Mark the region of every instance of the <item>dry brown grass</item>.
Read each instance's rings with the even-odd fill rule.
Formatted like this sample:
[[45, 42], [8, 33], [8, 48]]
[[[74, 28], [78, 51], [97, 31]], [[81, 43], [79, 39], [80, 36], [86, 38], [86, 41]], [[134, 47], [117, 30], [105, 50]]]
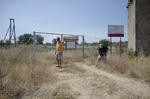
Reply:
[[[150, 57], [141, 56], [137, 57], [131, 57], [129, 56], [125, 53], [121, 55], [121, 58], [120, 55], [116, 54], [112, 54], [111, 56], [110, 52], [107, 57], [107, 64], [104, 64], [102, 60], [100, 64], [97, 68], [105, 69], [106, 70], [112, 72], [116, 72], [126, 75], [130, 77], [141, 79], [147, 81], [145, 82], [150, 82]], [[95, 65], [97, 61], [97, 55], [96, 57], [93, 53], [93, 55], [90, 55], [87, 59], [85, 63], [89, 65]]]
[[[68, 51], [64, 51], [63, 54], [63, 61], [62, 65], [63, 69], [59, 72], [62, 72], [71, 73], [81, 75], [86, 71], [81, 67], [79, 68], [80, 67], [76, 66], [77, 65], [73, 63], [78, 62], [82, 62], [83, 60], [82, 56], [82, 52], [77, 50], [78, 51], [74, 51], [70, 50]], [[52, 51], [46, 52], [40, 53], [42, 52], [38, 53], [39, 58], [38, 56], [38, 60], [41, 60], [52, 65], [57, 65], [57, 63], [55, 58], [56, 56], [55, 57], [55, 52], [54, 50]]]
[[[82, 55], [82, 51], [77, 51], [79, 50], [73, 51], [75, 50], [71, 51], [73, 50], [67, 50], [69, 51], [64, 51], [63, 54], [63, 63], [66, 64], [72, 62], [82, 62], [83, 60]], [[46, 62], [46, 61], [53, 64], [56, 64], [56, 61], [55, 50], [52, 50], [48, 52], [41, 52], [43, 53], [39, 52], [37, 54], [37, 58], [38, 60], [42, 60]], [[85, 56], [86, 57], [87, 57], [86, 53]]]
[[121, 57], [117, 55], [112, 56], [114, 57], [110, 56], [109, 57], [108, 65], [111, 66], [111, 69], [123, 74], [125, 74], [134, 78], [137, 78], [142, 79], [146, 81], [150, 81], [150, 65], [149, 67], [150, 62], [150, 58], [148, 57], [143, 56], [131, 58], [131, 57], [126, 55], [127, 54], [122, 55]]
[[86, 71], [83, 67], [82, 69], [82, 66], [78, 66], [75, 64], [64, 64], [63, 66], [63, 70], [60, 71], [62, 72], [69, 73], [73, 73], [74, 75], [83, 76], [84, 76], [84, 75]]
[[[42, 84], [47, 83], [45, 82], [51, 83], [55, 82], [57, 78], [53, 70], [53, 66], [57, 65], [56, 62], [54, 50], [53, 50], [46, 52], [37, 52], [37, 58], [38, 59], [34, 60], [33, 55], [33, 51], [31, 46], [29, 46], [27, 50], [22, 52], [22, 54], [18, 57], [16, 61], [14, 61], [15, 54], [19, 52], [18, 51], [17, 49], [12, 49], [8, 50], [0, 49], [0, 65], [3, 87], [2, 89], [0, 86], [0, 91], [1, 93], [0, 98], [4, 99], [11, 98], [20, 98], [25, 94], [29, 92], [31, 93], [38, 89]], [[150, 62], [150, 58], [142, 56], [138, 57], [131, 57], [125, 54], [123, 54], [120, 58], [120, 56], [116, 54], [110, 55], [112, 54], [108, 54], [108, 60], [107, 64], [101, 63], [98, 67], [98, 68], [107, 70], [111, 72], [115, 72], [119, 73], [135, 78], [141, 79], [147, 81], [145, 82], [150, 82], [150, 65], [149, 67]], [[68, 50], [70, 51], [64, 51], [63, 56], [63, 69], [65, 73], [70, 73], [82, 75], [86, 72], [84, 69], [80, 68], [73, 63], [78, 62], [82, 62], [89, 65], [89, 66], [94, 65], [96, 64], [97, 60], [97, 50], [86, 50], [85, 53], [85, 59], [82, 59], [82, 51], [78, 50], [74, 51]], [[61, 93], [61, 89], [65, 89], [63, 87], [59, 87], [54, 94], [53, 98], [57, 98], [57, 96], [63, 96], [61, 97], [67, 96], [62, 94]], [[73, 98], [67, 91], [68, 96]], [[57, 93], [58, 90], [60, 94]]]
[[[15, 48], [4, 50], [6, 49], [0, 49], [0, 58], [2, 82], [2, 89], [0, 86], [1, 92], [0, 98], [20, 98], [25, 94], [29, 92], [31, 93], [38, 89], [42, 84], [47, 82], [51, 83], [57, 80], [52, 67], [53, 66], [57, 65], [56, 62], [54, 50], [53, 50], [46, 52], [39, 52], [35, 53], [37, 54], [36, 60], [34, 60], [33, 55], [33, 50], [32, 46], [27, 46], [27, 48], [23, 50], [23, 51], [18, 57], [15, 61], [14, 58], [19, 51], [19, 49], [15, 49]], [[76, 73], [80, 74], [85, 72], [84, 71], [84, 70], [72, 65], [68, 65], [68, 64], [72, 64], [74, 62], [81, 62], [83, 61], [82, 56], [82, 51], [77, 51], [79, 50], [74, 51], [68, 50], [70, 51], [64, 51], [63, 60], [63, 64], [65, 72]]]
[[71, 93], [70, 88], [67, 84], [62, 84], [58, 87], [57, 87], [55, 91], [53, 91], [53, 93], [51, 97], [53, 99], [75, 99], [75, 96]]
[[38, 89], [40, 86], [41, 85], [46, 82], [50, 82], [50, 83], [54, 82], [56, 78], [53, 74], [53, 72], [50, 66], [39, 61], [34, 61], [33, 57], [31, 54], [33, 52], [25, 52], [19, 56], [17, 60], [15, 62], [14, 57], [18, 51], [14, 49], [10, 49], [12, 50], [0, 50], [0, 60], [1, 68], [2, 84], [3, 84], [0, 92], [1, 94], [0, 98], [21, 98], [25, 93], [29, 91], [31, 92]]

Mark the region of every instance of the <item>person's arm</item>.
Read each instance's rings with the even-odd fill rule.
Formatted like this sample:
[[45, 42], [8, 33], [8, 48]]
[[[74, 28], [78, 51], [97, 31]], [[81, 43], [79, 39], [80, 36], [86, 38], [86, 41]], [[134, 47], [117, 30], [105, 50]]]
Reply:
[[65, 38], [64, 37], [62, 43], [66, 42], [65, 41]]
[[63, 42], [65, 42], [65, 36], [63, 39]]

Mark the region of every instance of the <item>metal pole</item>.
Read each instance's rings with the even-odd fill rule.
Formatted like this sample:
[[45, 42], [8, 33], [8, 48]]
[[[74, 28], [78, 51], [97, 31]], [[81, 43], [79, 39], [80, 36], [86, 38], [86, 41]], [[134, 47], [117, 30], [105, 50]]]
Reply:
[[65, 45], [65, 49], [67, 52], [67, 40], [65, 40], [66, 44]]
[[15, 58], [16, 59], [22, 51], [27, 44], [28, 44], [32, 37], [33, 36], [31, 36], [24, 46], [22, 48]]
[[16, 48], [16, 39], [15, 26], [15, 20], [13, 18], [13, 24], [14, 36], [15, 46]]
[[13, 35], [13, 30], [12, 28], [11, 40], [14, 40], [12, 39]]
[[85, 35], [80, 35], [68, 34], [62, 34], [56, 33], [52, 33], [40, 32], [36, 32], [37, 35], [37, 33], [42, 34], [49, 34], [60, 35], [64, 35], [77, 36], [81, 36], [81, 37]]
[[63, 34], [61, 34], [61, 42], [63, 39]]
[[120, 36], [120, 57], [122, 53], [121, 48], [122, 50], [121, 38]]
[[34, 52], [34, 59], [36, 59], [36, 54], [35, 41], [36, 37], [34, 36], [36, 36], [34, 30], [33, 33], [33, 40]]
[[11, 31], [12, 33], [11, 24], [11, 18], [10, 21], [10, 29], [9, 40], [9, 46], [11, 42], [11, 33], [12, 35]]
[[6, 37], [9, 31], [10, 27], [9, 25], [9, 27], [4, 38], [4, 42], [6, 39]]
[[83, 58], [84, 60], [84, 36], [82, 36], [82, 46]]
[[111, 55], [112, 53], [112, 37], [110, 37], [111, 47]]

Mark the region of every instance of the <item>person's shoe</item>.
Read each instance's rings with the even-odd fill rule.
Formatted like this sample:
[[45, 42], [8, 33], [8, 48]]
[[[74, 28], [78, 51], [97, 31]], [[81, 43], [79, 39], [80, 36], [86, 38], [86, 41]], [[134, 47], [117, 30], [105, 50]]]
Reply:
[[59, 65], [56, 67], [61, 67]]
[[98, 66], [98, 64], [95, 65]]
[[61, 68], [62, 68], [62, 66], [58, 66]]

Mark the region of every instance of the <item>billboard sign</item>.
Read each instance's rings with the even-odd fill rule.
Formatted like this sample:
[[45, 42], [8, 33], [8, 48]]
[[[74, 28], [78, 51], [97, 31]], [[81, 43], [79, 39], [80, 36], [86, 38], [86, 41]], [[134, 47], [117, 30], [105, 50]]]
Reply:
[[124, 37], [124, 25], [108, 25], [108, 37]]

